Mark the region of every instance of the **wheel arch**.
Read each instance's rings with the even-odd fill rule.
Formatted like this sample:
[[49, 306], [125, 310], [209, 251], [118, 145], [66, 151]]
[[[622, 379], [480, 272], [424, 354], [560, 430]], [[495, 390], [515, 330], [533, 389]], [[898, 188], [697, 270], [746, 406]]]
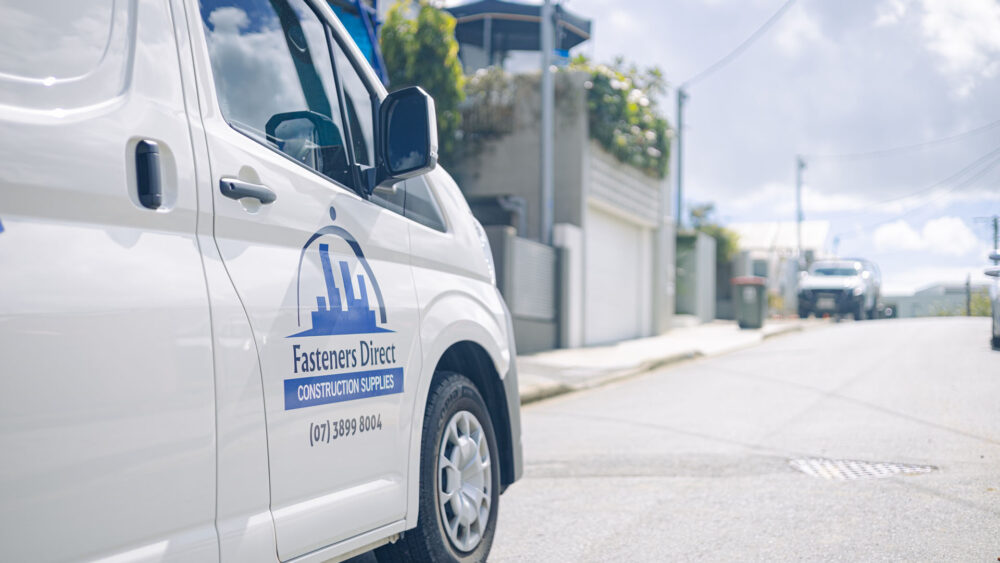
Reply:
[[[486, 403], [497, 440], [501, 491], [518, 477], [519, 458], [515, 456], [514, 448], [520, 448], [519, 421], [509, 420], [520, 406], [509, 404], [507, 384], [516, 386], [515, 353], [503, 303], [497, 293], [495, 300], [453, 291], [439, 295], [425, 307], [421, 320], [421, 341], [423, 360], [416, 386], [410, 430], [410, 451], [407, 478], [408, 495], [406, 517], [406, 529], [416, 526], [419, 515], [420, 464], [422, 427], [428, 401], [437, 372], [444, 370], [457, 372], [469, 378], [477, 388]], [[512, 430], [512, 422], [518, 423], [517, 428]]]
[[436, 364], [435, 373], [444, 372], [456, 372], [470, 379], [476, 387], [486, 403], [498, 445], [500, 461], [500, 492], [503, 493], [507, 486], [514, 482], [514, 465], [513, 444], [507, 399], [500, 376], [497, 372], [492, 360], [484, 348], [471, 341], [461, 341], [453, 344], [447, 349]]

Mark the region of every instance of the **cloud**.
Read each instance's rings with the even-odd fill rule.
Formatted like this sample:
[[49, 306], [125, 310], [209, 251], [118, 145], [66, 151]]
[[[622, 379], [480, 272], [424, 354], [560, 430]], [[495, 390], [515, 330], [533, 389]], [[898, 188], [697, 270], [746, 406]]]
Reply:
[[877, 27], [881, 27], [894, 25], [900, 22], [906, 14], [909, 6], [909, 2], [902, 0], [887, 0], [879, 6], [874, 24]]
[[239, 33], [239, 31], [249, 26], [250, 22], [248, 15], [244, 10], [234, 7], [222, 7], [214, 10], [209, 14], [208, 20], [219, 33]]
[[993, 0], [923, 0], [922, 30], [927, 43], [927, 49], [938, 57], [940, 70], [956, 82], [956, 93], [961, 97], [967, 96], [981, 79], [995, 76], [1000, 66], [997, 60], [1000, 55], [1000, 4]]
[[974, 262], [966, 266], [936, 267], [932, 266], [923, 266], [894, 272], [890, 275], [883, 271], [883, 279], [882, 294], [887, 296], [912, 294], [917, 291], [939, 283], [962, 284], [969, 278], [973, 284], [989, 283], [992, 278], [985, 277], [983, 263]]
[[[881, 190], [870, 190], [866, 193], [854, 193], [826, 188], [819, 188], [806, 184], [802, 191], [803, 211], [807, 218], [836, 213], [855, 213], [860, 217], [868, 217], [863, 223], [878, 221], [880, 217], [896, 215], [919, 209], [921, 213], [941, 213], [956, 204], [986, 204], [1000, 201], [1000, 190], [993, 190], [989, 188], [960, 190], [945, 186], [932, 191], [888, 201]], [[713, 193], [714, 199], [723, 202], [720, 209], [725, 213], [736, 213], [742, 216], [763, 213], [769, 216], [795, 216], [795, 189], [792, 183], [770, 182], [749, 190], [735, 198]]]
[[873, 235], [873, 241], [876, 248], [879, 252], [898, 250], [918, 250], [924, 248], [924, 242], [920, 234], [915, 230], [904, 220], [901, 219], [882, 226], [877, 229]]
[[976, 236], [961, 218], [950, 216], [929, 220], [923, 227], [923, 239], [929, 251], [941, 254], [947, 254], [957, 256], [967, 255], [978, 248], [980, 244]]
[[872, 239], [877, 251], [882, 252], [907, 251], [925, 251], [935, 254], [953, 256], [967, 256], [975, 252], [985, 255], [981, 250], [982, 244], [964, 221], [960, 217], [946, 216], [927, 221], [919, 233], [906, 220], [902, 219], [880, 226], [873, 234]]
[[824, 43], [825, 38], [818, 22], [800, 5], [797, 5], [792, 7], [777, 26], [774, 36], [774, 42], [782, 53], [790, 57], [796, 57], [802, 54], [807, 46]]

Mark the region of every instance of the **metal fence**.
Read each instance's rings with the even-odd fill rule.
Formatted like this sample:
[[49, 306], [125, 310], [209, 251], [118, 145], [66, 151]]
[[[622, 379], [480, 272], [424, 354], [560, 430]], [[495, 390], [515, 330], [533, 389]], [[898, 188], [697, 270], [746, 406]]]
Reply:
[[507, 226], [488, 226], [486, 230], [490, 242], [497, 271], [497, 284], [512, 314], [518, 353], [528, 353], [556, 348], [558, 344], [559, 328], [559, 269], [559, 255], [556, 248], [516, 236], [516, 230]]

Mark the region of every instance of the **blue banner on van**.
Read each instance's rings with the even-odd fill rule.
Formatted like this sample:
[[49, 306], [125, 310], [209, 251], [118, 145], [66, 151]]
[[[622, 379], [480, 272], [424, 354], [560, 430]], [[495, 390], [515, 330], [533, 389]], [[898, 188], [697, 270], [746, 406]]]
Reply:
[[397, 367], [358, 372], [288, 379], [284, 381], [285, 410], [290, 410], [326, 404], [348, 401], [403, 392], [403, 367]]

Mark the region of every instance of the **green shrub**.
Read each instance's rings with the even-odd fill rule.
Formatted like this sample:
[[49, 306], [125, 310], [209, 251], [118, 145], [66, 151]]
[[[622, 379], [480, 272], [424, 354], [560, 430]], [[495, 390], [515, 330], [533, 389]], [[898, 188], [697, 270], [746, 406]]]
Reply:
[[[447, 167], [455, 154], [456, 132], [462, 123], [458, 105], [464, 98], [464, 78], [458, 55], [459, 47], [454, 35], [456, 21], [450, 14], [433, 6], [426, 0], [403, 0], [390, 7], [380, 34], [380, 46], [389, 76], [390, 86], [393, 90], [410, 86], [420, 86], [434, 98], [437, 114], [439, 150], [439, 160]], [[416, 18], [407, 17], [415, 8]]]
[[654, 177], [664, 178], [667, 174], [670, 151], [670, 127], [668, 121], [659, 114], [656, 99], [664, 94], [666, 85], [661, 71], [655, 67], [640, 71], [636, 66], [626, 66], [622, 58], [618, 58], [610, 65], [594, 65], [582, 55], [574, 59], [569, 68], [573, 70], [581, 70], [590, 73], [590, 80], [586, 83], [590, 136], [619, 160], [635, 167]]

